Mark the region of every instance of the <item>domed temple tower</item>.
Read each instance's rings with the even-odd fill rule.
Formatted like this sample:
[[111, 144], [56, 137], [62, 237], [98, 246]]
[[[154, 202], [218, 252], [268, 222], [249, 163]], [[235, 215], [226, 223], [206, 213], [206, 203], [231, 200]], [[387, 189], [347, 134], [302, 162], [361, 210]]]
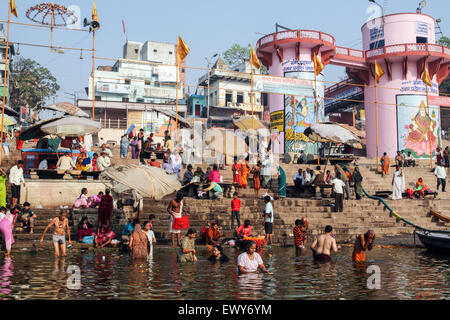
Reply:
[[[312, 123], [324, 120], [324, 79], [321, 73], [314, 82], [314, 71], [313, 58], [315, 53], [321, 60], [324, 65], [331, 64], [346, 67], [348, 75], [364, 87], [367, 146], [367, 157], [379, 156], [386, 152], [393, 157], [398, 149], [410, 151], [417, 158], [430, 158], [430, 143], [433, 151], [440, 142], [440, 123], [439, 108], [434, 97], [439, 96], [438, 85], [449, 75], [450, 49], [436, 44], [434, 18], [426, 14], [412, 13], [401, 13], [383, 16], [369, 21], [362, 26], [363, 50], [352, 49], [336, 46], [333, 36], [319, 31], [303, 30], [289, 30], [266, 35], [257, 41], [257, 54], [263, 64], [268, 68], [270, 76], [254, 76], [255, 90], [269, 92], [268, 100], [271, 116], [271, 127], [280, 131], [278, 142], [278, 153], [291, 152], [305, 148], [310, 154], [317, 151], [303, 134], [304, 129]], [[427, 101], [426, 87], [421, 79], [425, 66], [429, 72], [433, 86], [428, 88], [429, 101]], [[380, 65], [384, 72], [375, 88], [375, 61]], [[315, 102], [316, 93], [318, 102], [316, 109]]]

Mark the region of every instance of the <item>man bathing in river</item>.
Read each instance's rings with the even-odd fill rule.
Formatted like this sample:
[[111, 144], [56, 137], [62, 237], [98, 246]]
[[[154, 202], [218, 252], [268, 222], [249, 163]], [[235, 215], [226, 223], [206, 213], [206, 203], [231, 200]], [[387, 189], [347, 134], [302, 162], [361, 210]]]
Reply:
[[313, 256], [314, 260], [326, 262], [331, 261], [331, 249], [336, 253], [341, 246], [337, 246], [336, 241], [332, 235], [332, 226], [328, 225], [325, 228], [325, 233], [316, 238], [315, 239], [311, 246], [313, 252]]
[[366, 261], [366, 257], [365, 250], [371, 250], [373, 247], [375, 236], [375, 232], [372, 230], [370, 230], [363, 234], [358, 235], [354, 245], [354, 248], [352, 256], [353, 261], [357, 263]]
[[67, 215], [68, 211], [63, 208], [60, 212], [59, 217], [54, 218], [45, 228], [43, 232], [42, 236], [39, 243], [43, 243], [44, 237], [47, 231], [50, 227], [54, 225], [53, 242], [56, 257], [59, 257], [60, 253], [61, 248], [61, 256], [66, 257], [65, 232], [67, 229], [68, 237], [68, 242], [71, 246], [70, 234], [69, 221], [68, 223]]
[[175, 219], [180, 218], [182, 217], [183, 213], [187, 214], [186, 208], [184, 206], [183, 194], [182, 193], [178, 193], [175, 200], [173, 200], [170, 202], [167, 210], [170, 215], [170, 227], [169, 231], [171, 235], [172, 245], [172, 247], [174, 247], [175, 237], [176, 234], [177, 238], [177, 246], [180, 246], [181, 236], [181, 229], [174, 229], [173, 226]]

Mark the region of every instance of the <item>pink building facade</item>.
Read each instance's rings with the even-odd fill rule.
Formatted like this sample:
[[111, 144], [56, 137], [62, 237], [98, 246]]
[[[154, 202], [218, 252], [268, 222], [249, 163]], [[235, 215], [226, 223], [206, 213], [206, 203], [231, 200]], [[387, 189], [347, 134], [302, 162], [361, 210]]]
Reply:
[[[430, 97], [439, 95], [438, 86], [449, 74], [450, 56], [450, 49], [436, 44], [434, 25], [434, 18], [425, 14], [409, 13], [389, 15], [369, 21], [362, 26], [363, 51], [336, 46], [333, 36], [318, 31], [298, 30], [279, 32], [265, 36], [257, 42], [257, 55], [268, 69], [271, 76], [284, 77], [292, 77], [310, 82], [304, 85], [314, 87], [313, 91], [301, 90], [298, 96], [281, 86], [267, 86], [272, 128], [279, 130], [278, 149], [280, 153], [297, 151], [296, 142], [301, 141], [305, 145], [306, 140], [301, 133], [302, 127], [313, 121], [323, 121], [323, 78], [320, 74], [315, 82], [308, 72], [313, 74], [312, 58], [315, 53], [320, 57], [324, 65], [331, 64], [347, 67], [348, 75], [364, 88], [367, 146], [367, 157], [381, 156], [386, 151], [391, 157], [399, 150], [411, 151], [415, 158], [430, 158], [430, 141], [432, 151], [440, 144], [440, 129], [439, 106], [430, 105], [427, 100], [427, 90]], [[315, 99], [316, 92], [319, 102], [316, 114], [305, 117], [303, 99]], [[375, 88], [374, 70], [375, 60], [383, 68], [384, 74]], [[425, 66], [432, 77], [432, 87], [426, 87], [421, 78]], [[311, 113], [310, 101], [307, 110]]]

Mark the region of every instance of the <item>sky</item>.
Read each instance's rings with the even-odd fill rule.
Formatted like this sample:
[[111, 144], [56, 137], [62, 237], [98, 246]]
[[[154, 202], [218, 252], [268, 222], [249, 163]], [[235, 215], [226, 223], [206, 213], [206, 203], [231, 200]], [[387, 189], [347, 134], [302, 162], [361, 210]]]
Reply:
[[[335, 39], [338, 46], [361, 49], [362, 45], [361, 26], [368, 20], [369, 14], [367, 10], [370, 3], [366, 0], [271, 0], [236, 0], [216, 1], [194, 0], [186, 1], [176, 0], [168, 1], [140, 0], [96, 0], [98, 14], [101, 26], [95, 37], [96, 56], [114, 59], [121, 58], [126, 37], [123, 32], [122, 19], [124, 19], [128, 40], [142, 42], [149, 40], [176, 43], [179, 34], [191, 49], [186, 61], [188, 67], [206, 68], [206, 57], [210, 57], [216, 53], [222, 53], [235, 43], [245, 46], [249, 44], [255, 45], [258, 39], [265, 34], [275, 32], [275, 23], [294, 29], [305, 29], [321, 31], [331, 34]], [[73, 101], [73, 93], [80, 98], [86, 98], [85, 89], [88, 85], [88, 79], [92, 69], [92, 57], [90, 52], [83, 52], [84, 59], [80, 59], [80, 50], [72, 51], [66, 50], [64, 54], [54, 53], [48, 48], [20, 46], [20, 57], [33, 59], [49, 69], [56, 78], [61, 89], [54, 101]], [[16, 42], [50, 45], [50, 30], [41, 28], [11, 25], [10, 40]], [[92, 34], [73, 30], [55, 30], [53, 41], [55, 46], [92, 49]], [[450, 37], [450, 0], [428, 0], [422, 12], [443, 20], [440, 24], [443, 34]], [[385, 14], [404, 12], [415, 12], [420, 0], [377, 0], [385, 9]], [[81, 18], [91, 18], [92, 0], [54, 0], [53, 2], [67, 7], [74, 5], [80, 7]], [[27, 8], [46, 1], [16, 0], [19, 18], [11, 17], [14, 22], [31, 23], [25, 15]], [[340, 81], [345, 75], [345, 68], [328, 65], [325, 69], [325, 79], [331, 81]], [[187, 85], [197, 85], [197, 79], [206, 72], [187, 68]], [[0, 20], [7, 21], [7, 0], [2, 0], [4, 8]], [[97, 60], [95, 65], [112, 65], [115, 61]], [[190, 88], [191, 93], [195, 93], [195, 88]]]

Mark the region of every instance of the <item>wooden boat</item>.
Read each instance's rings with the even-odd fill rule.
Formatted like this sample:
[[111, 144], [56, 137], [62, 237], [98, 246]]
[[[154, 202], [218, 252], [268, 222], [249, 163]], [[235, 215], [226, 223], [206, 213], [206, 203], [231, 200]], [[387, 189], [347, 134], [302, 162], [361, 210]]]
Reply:
[[422, 243], [426, 248], [444, 253], [444, 252], [450, 254], [450, 233], [446, 233], [437, 231], [430, 232], [425, 230], [417, 229], [414, 232], [419, 238]]
[[445, 216], [440, 213], [436, 211], [430, 210], [430, 215], [431, 215], [439, 219], [440, 220], [445, 222], [448, 223], [450, 222], [450, 218], [446, 216]]

